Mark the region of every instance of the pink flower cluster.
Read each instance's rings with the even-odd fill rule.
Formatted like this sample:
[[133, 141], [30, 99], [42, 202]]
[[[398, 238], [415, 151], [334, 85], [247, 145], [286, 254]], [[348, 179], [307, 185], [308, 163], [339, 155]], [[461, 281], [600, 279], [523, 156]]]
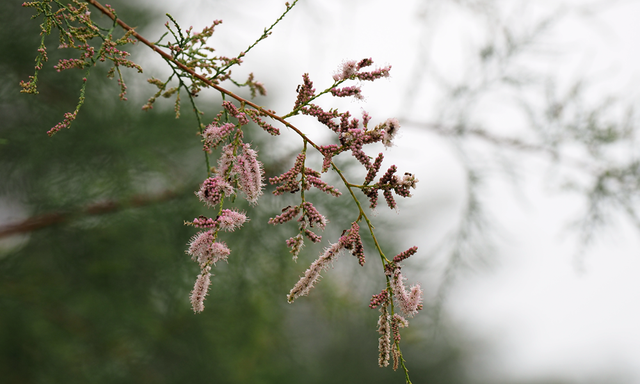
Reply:
[[210, 285], [211, 267], [219, 261], [226, 261], [231, 251], [224, 242], [217, 241], [218, 230], [232, 231], [242, 226], [247, 220], [246, 214], [233, 210], [223, 209], [218, 217], [214, 219], [201, 216], [186, 224], [201, 228], [206, 228], [210, 230], [200, 232], [191, 238], [187, 252], [200, 266], [201, 272], [197, 279], [191, 294], [191, 301], [194, 312], [201, 312], [204, 308], [204, 301]]
[[[323, 181], [319, 172], [305, 166], [306, 152], [299, 153], [291, 169], [278, 176], [269, 179], [270, 184], [279, 184], [272, 193], [275, 195], [281, 195], [287, 192], [294, 193], [301, 190], [309, 190], [312, 186], [320, 190], [333, 196], [340, 196], [341, 192], [336, 188]], [[291, 251], [295, 260], [303, 245], [303, 236], [305, 236], [313, 242], [317, 242], [321, 241], [321, 237], [309, 229], [316, 225], [323, 229], [325, 228], [327, 221], [325, 217], [319, 213], [312, 203], [304, 200], [304, 197], [301, 204], [295, 207], [289, 206], [283, 209], [281, 214], [270, 219], [268, 223], [275, 224], [282, 224], [291, 220], [299, 215], [299, 235], [298, 235], [287, 240], [287, 246], [293, 249]]]
[[229, 249], [224, 243], [216, 242], [215, 243], [216, 231], [212, 230], [197, 233], [191, 240], [187, 252], [187, 253], [191, 255], [193, 260], [197, 262], [203, 268], [207, 265], [215, 264], [217, 262], [221, 260], [226, 261], [227, 257], [230, 253]]
[[393, 196], [392, 192], [403, 197], [411, 197], [410, 188], [416, 188], [416, 184], [419, 180], [414, 175], [407, 173], [401, 178], [396, 175], [397, 167], [393, 164], [379, 180], [375, 185], [368, 185], [373, 179], [377, 173], [370, 170], [371, 172], [367, 174], [366, 183], [362, 190], [365, 195], [369, 198], [371, 208], [377, 207], [378, 192], [382, 190], [387, 204], [390, 209], [395, 209], [397, 205]]
[[[229, 102], [223, 102], [223, 108], [228, 114], [237, 119], [237, 125], [229, 122], [222, 124], [220, 122], [224, 113], [220, 113], [202, 133], [204, 150], [209, 153], [226, 141], [230, 142], [222, 147], [215, 174], [204, 181], [196, 194], [203, 203], [210, 207], [222, 204], [224, 198], [236, 195], [238, 191], [242, 192], [249, 203], [256, 204], [263, 191], [263, 184], [264, 173], [262, 164], [258, 159], [258, 153], [247, 143], [242, 142], [242, 126], [248, 124], [250, 118], [255, 121], [259, 120], [260, 114], [241, 110]], [[187, 252], [202, 268], [192, 292], [191, 300], [195, 313], [205, 308], [203, 302], [210, 283], [210, 269], [217, 261], [226, 260], [231, 250], [222, 242], [217, 241], [218, 231], [234, 231], [246, 222], [247, 218], [244, 213], [229, 209], [221, 209], [215, 219], [201, 216], [186, 224], [209, 230], [198, 233], [190, 240]], [[272, 134], [277, 134], [277, 130], [268, 128], [265, 124], [260, 125]]]
[[359, 72], [362, 68], [367, 67], [373, 64], [373, 60], [369, 57], [368, 59], [364, 59], [358, 62], [352, 60], [344, 62], [339, 70], [334, 74], [333, 79], [337, 82], [349, 79], [355, 79], [372, 81], [384, 77], [388, 77], [391, 67], [392, 66], [388, 66], [368, 72]]
[[358, 258], [358, 261], [361, 266], [364, 266], [365, 260], [364, 249], [361, 238], [359, 232], [360, 227], [357, 222], [353, 222], [351, 228], [345, 231], [344, 233], [340, 238], [339, 243], [343, 244], [345, 248], [351, 251], [352, 255]]

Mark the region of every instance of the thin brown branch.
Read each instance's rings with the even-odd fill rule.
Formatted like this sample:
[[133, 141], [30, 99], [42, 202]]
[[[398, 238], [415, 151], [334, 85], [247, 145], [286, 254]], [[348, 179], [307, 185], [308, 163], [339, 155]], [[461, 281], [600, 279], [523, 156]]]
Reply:
[[184, 71], [203, 82], [212, 88], [235, 99], [240, 102], [250, 106], [276, 120], [293, 130], [317, 150], [320, 151], [320, 147], [312, 141], [300, 130], [288, 122], [282, 117], [248, 100], [243, 98], [224, 88], [216, 84], [204, 76], [197, 73], [192, 69], [180, 62], [148, 40], [139, 34], [134, 29], [118, 18], [106, 8], [96, 0], [84, 0], [97, 8], [104, 14], [109, 17], [117, 23], [124, 29], [129, 32], [138, 40], [160, 55], [166, 60], [171, 62]]
[[165, 191], [159, 194], [147, 195], [137, 195], [125, 200], [110, 200], [94, 203], [78, 209], [66, 211], [55, 212], [38, 215], [28, 218], [20, 222], [12, 223], [0, 226], [0, 238], [2, 238], [17, 234], [26, 233], [71, 221], [80, 217], [113, 213], [124, 209], [140, 207], [168, 201], [178, 197], [180, 193], [173, 191]]

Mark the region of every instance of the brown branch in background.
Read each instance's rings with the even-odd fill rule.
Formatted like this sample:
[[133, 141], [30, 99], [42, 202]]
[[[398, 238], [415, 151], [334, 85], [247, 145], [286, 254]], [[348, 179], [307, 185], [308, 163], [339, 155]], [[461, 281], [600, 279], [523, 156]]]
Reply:
[[31, 217], [23, 221], [0, 226], [0, 238], [2, 238], [17, 234], [26, 233], [51, 226], [64, 223], [83, 216], [100, 215], [111, 213], [130, 208], [135, 208], [163, 202], [176, 198], [182, 194], [175, 191], [165, 191], [159, 194], [149, 195], [136, 195], [128, 199], [119, 201], [113, 200], [109, 200], [88, 205], [83, 208], [67, 211], [63, 211], [43, 214]]

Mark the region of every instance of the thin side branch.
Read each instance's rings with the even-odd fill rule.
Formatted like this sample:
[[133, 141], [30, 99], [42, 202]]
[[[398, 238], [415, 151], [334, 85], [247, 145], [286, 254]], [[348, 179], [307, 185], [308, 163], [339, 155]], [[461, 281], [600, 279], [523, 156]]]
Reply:
[[20, 222], [12, 223], [6, 225], [0, 226], [0, 238], [8, 237], [12, 235], [31, 232], [58, 224], [62, 224], [84, 216], [101, 215], [112, 213], [130, 208], [134, 208], [146, 206], [163, 202], [177, 198], [181, 194], [172, 190], [168, 190], [159, 194], [149, 195], [136, 195], [129, 199], [123, 200], [109, 200], [88, 205], [82, 208], [66, 211], [47, 213], [30, 217]]

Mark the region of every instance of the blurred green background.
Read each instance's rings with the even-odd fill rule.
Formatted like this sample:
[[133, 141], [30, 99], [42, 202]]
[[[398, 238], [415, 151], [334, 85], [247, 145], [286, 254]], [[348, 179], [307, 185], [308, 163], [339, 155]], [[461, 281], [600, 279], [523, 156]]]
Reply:
[[[35, 54], [39, 43], [39, 21], [29, 20], [32, 10], [22, 8], [18, 2], [1, 2], [0, 109], [0, 205], [25, 217], [64, 211], [70, 219], [5, 241], [0, 254], [0, 383], [402, 383], [403, 373], [377, 367], [377, 312], [367, 307], [369, 296], [382, 288], [377, 260], [371, 256], [365, 268], [358, 267], [355, 258], [344, 256], [310, 296], [287, 305], [285, 295], [322, 248], [309, 246], [296, 264], [292, 262], [283, 241], [295, 231], [294, 225], [274, 227], [265, 225], [267, 220], [290, 202], [265, 196], [257, 209], [239, 205], [252, 219], [242, 230], [223, 236], [232, 249], [228, 264], [218, 264], [203, 314], [193, 315], [188, 298], [199, 269], [183, 251], [195, 230], [181, 223], [208, 212], [192, 193], [206, 173], [193, 119], [185, 107], [181, 120], [175, 120], [170, 106], [142, 113], [140, 101], [118, 102], [118, 84], [105, 78], [107, 67], [95, 67], [89, 82], [87, 101], [72, 127], [48, 138], [46, 131], [74, 108], [83, 74], [79, 71], [55, 72], [51, 67], [70, 52], [55, 50], [57, 35], [49, 37], [49, 61], [41, 73], [38, 96], [20, 94], [19, 82], [32, 74]], [[426, 309], [403, 334], [403, 348], [414, 383], [470, 383], [464, 372], [464, 351], [443, 323], [434, 338]], [[336, 236], [354, 218], [338, 216], [349, 199], [329, 199], [317, 194], [311, 197], [332, 222], [333, 230], [325, 233], [325, 242]], [[259, 149], [269, 177], [288, 168], [293, 159], [275, 151], [261, 131], [249, 137]], [[111, 1], [121, 17], [139, 26], [152, 21], [142, 9]], [[103, 202], [118, 202], [118, 206], [107, 214], [83, 214], [79, 209]], [[137, 207], [131, 199], [156, 196], [168, 190], [176, 193], [170, 198]], [[211, 120], [217, 111], [207, 111], [204, 121]], [[131, 86], [133, 71], [124, 71]]]

